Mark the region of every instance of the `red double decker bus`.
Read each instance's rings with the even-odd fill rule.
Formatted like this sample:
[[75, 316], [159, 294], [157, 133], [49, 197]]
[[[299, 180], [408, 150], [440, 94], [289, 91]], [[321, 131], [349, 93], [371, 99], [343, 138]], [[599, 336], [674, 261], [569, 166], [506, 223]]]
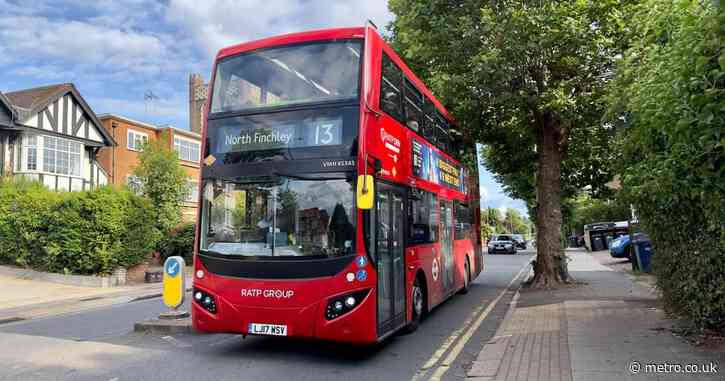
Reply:
[[221, 49], [215, 62], [203, 135], [202, 177], [194, 264], [193, 325], [197, 331], [304, 337], [373, 344], [402, 328], [416, 329], [422, 315], [457, 292], [464, 291], [482, 270], [477, 177], [476, 170], [464, 168], [458, 159], [460, 140], [453, 119], [375, 30], [373, 26], [304, 32], [269, 38]]

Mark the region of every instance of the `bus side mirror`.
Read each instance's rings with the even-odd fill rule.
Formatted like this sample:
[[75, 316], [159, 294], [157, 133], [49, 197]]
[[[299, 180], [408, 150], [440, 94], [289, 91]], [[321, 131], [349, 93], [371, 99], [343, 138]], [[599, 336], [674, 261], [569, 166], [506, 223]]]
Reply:
[[359, 209], [367, 210], [372, 209], [373, 205], [374, 197], [374, 180], [372, 175], [359, 175], [357, 181], [356, 203]]

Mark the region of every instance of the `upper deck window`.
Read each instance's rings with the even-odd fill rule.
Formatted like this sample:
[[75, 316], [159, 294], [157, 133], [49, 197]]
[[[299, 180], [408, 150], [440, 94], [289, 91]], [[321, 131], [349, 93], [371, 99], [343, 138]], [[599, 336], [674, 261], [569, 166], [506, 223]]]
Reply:
[[337, 100], [356, 99], [359, 93], [360, 61], [362, 46], [361, 41], [336, 41], [279, 47], [259, 50], [226, 59], [218, 63], [213, 91], [211, 109], [211, 113], [240, 111], [258, 108]]

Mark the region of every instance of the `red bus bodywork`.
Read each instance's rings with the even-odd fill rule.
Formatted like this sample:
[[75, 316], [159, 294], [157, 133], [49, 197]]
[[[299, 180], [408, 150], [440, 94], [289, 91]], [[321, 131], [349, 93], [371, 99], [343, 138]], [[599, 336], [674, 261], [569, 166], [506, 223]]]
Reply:
[[[453, 291], [441, 289], [440, 275], [433, 274], [434, 260], [440, 262], [440, 242], [404, 247], [406, 323], [413, 318], [410, 296], [416, 277], [424, 279], [426, 291], [426, 308], [431, 310], [464, 286], [464, 263], [468, 260], [470, 267], [470, 279], [474, 280], [483, 268], [480, 237], [477, 173], [474, 168], [467, 176], [468, 189], [466, 193], [417, 178], [412, 174], [411, 145], [414, 137], [450, 163], [460, 166], [459, 162], [380, 110], [381, 59], [383, 51], [395, 62], [422, 93], [430, 99], [438, 110], [454, 126], [453, 119], [431, 93], [372, 27], [358, 27], [321, 30], [284, 35], [236, 45], [219, 50], [212, 73], [216, 73], [217, 63], [224, 58], [259, 49], [317, 41], [352, 39], [364, 40], [360, 104], [360, 139], [356, 166], [358, 174], [372, 174], [369, 158], [378, 158], [382, 169], [374, 175], [377, 180], [406, 187], [412, 187], [434, 193], [440, 201], [456, 201], [468, 203], [474, 217], [471, 238], [454, 240], [453, 245], [455, 272]], [[369, 275], [366, 280], [351, 282], [345, 277], [361, 268], [354, 260], [333, 276], [310, 279], [252, 279], [220, 276], [213, 273], [199, 260], [199, 221], [197, 221], [197, 239], [195, 245], [194, 270], [203, 272], [203, 277], [195, 276], [194, 287], [215, 297], [217, 312], [212, 314], [192, 301], [192, 322], [197, 331], [208, 332], [248, 334], [248, 324], [254, 322], [287, 325], [289, 336], [358, 343], [378, 343], [400, 326], [381, 336], [376, 326], [377, 276], [374, 263], [369, 259], [363, 268]], [[332, 320], [327, 320], [324, 315], [327, 302], [336, 296], [350, 293], [357, 290], [370, 290], [352, 311]], [[362, 213], [358, 211], [356, 228], [357, 256], [366, 256], [364, 243]], [[400, 154], [391, 156], [385, 148], [391, 138], [398, 141]], [[214, 80], [212, 75], [208, 102], [205, 111], [210, 110], [211, 92]], [[207, 121], [205, 117], [202, 141], [206, 141]], [[250, 290], [256, 296], [242, 295], [241, 289]], [[202, 158], [207, 155], [203, 147]]]

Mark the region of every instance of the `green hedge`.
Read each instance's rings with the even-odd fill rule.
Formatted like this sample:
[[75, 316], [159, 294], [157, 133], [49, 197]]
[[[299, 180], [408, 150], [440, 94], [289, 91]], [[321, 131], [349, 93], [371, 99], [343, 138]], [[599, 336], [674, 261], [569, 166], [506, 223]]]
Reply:
[[187, 223], [179, 226], [173, 230], [160, 241], [158, 246], [160, 255], [162, 261], [171, 256], [182, 256], [189, 265], [192, 257], [195, 231], [195, 224], [191, 223]]
[[52, 192], [39, 184], [22, 180], [11, 180], [5, 179], [0, 182], [0, 263], [13, 264], [45, 271], [75, 274], [110, 274], [116, 267], [127, 267], [143, 262], [153, 250], [161, 236], [152, 224], [152, 207], [148, 201], [126, 190], [117, 190], [107, 187], [90, 191], [61, 193]]
[[613, 99], [627, 123], [621, 146], [623, 169], [623, 191], [636, 210], [644, 231], [650, 235], [654, 247], [653, 268], [667, 308], [694, 322], [698, 327], [725, 330], [725, 133], [725, 54], [722, 43], [725, 39], [725, 9], [711, 2], [647, 0], [632, 20], [634, 37], [633, 45], [624, 57]]

